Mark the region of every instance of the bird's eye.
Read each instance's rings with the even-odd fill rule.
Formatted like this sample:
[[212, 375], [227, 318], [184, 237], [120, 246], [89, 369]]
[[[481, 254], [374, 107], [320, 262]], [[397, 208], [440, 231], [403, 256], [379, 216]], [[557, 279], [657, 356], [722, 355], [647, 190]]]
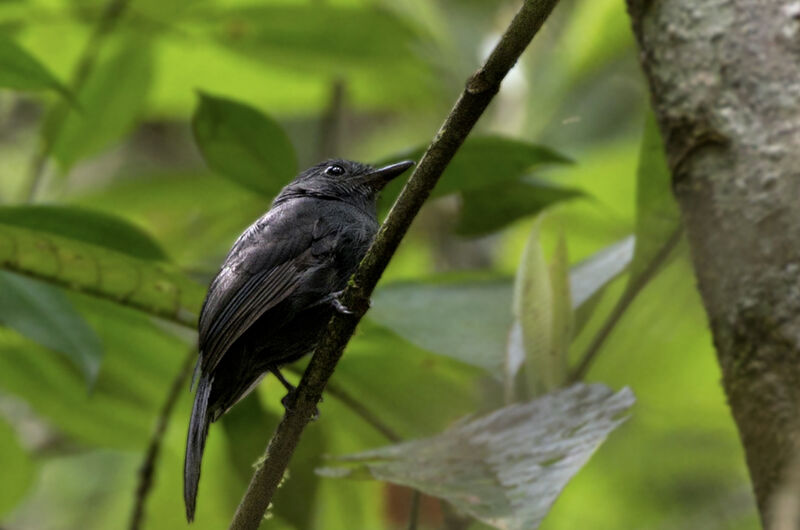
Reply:
[[338, 165], [333, 165], [326, 168], [325, 173], [330, 176], [340, 176], [344, 174], [345, 172], [344, 168]]

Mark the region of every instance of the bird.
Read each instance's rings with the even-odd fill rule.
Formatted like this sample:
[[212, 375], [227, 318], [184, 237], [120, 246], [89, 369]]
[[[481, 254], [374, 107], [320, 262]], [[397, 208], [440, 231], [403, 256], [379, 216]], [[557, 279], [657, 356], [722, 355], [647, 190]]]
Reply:
[[210, 423], [217, 420], [255, 388], [266, 374], [272, 373], [289, 391], [281, 402], [291, 410], [295, 389], [281, 374], [280, 367], [312, 352], [335, 311], [347, 312], [338, 297], [367, 251], [378, 230], [377, 197], [385, 185], [415, 164], [410, 160], [378, 168], [350, 160], [330, 159], [300, 173], [280, 191], [267, 211], [238, 237], [211, 283], [200, 313], [198, 327], [198, 357], [192, 384], [196, 389], [188, 430], [184, 468], [184, 496], [187, 521], [194, 520], [202, 457]]

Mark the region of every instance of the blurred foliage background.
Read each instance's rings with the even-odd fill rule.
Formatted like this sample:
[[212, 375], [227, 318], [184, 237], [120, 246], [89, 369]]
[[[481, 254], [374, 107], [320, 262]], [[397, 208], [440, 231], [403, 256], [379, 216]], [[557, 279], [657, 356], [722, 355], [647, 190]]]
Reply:
[[[0, 359], [0, 519], [5, 530], [107, 529], [127, 527], [140, 465], [160, 409], [195, 340], [191, 326], [207, 283], [235, 237], [268, 207], [272, 196], [299, 169], [332, 155], [376, 163], [422, 152], [463, 86], [505, 27], [519, 2], [500, 0], [202, 0], [6, 0], [0, 4], [0, 172]], [[332, 380], [404, 439], [435, 435], [461, 417], [503, 405], [503, 389], [492, 371], [502, 370], [513, 313], [511, 288], [534, 224], [548, 261], [562, 254], [573, 265], [636, 232], [638, 253], [662, 244], [658, 218], [670, 200], [668, 184], [652, 185], [643, 141], [647, 97], [623, 3], [617, 0], [563, 0], [513, 72], [423, 211], [388, 269], [365, 320]], [[638, 399], [630, 416], [568, 485], [541, 526], [546, 529], [597, 528], [756, 528], [757, 520], [741, 448], [724, 399], [710, 336], [683, 241], [636, 288], [585, 377], [617, 389], [630, 385]], [[332, 395], [321, 405], [322, 418], [308, 428], [265, 527], [308, 529], [405, 529], [411, 491], [382, 482], [341, 480], [314, 475], [326, 455], [342, 455], [388, 444], [386, 439], [344, 400]], [[194, 529], [225, 528], [281, 412], [282, 387], [269, 377], [255, 394], [210, 429]], [[181, 495], [182, 458], [191, 394], [182, 390], [163, 441], [144, 528], [186, 528]], [[599, 291], [567, 352], [575, 366], [645, 265], [635, 263]], [[437, 502], [424, 498], [420, 525], [439, 528], [443, 515]], [[384, 206], [397, 194], [397, 187], [387, 190]]]

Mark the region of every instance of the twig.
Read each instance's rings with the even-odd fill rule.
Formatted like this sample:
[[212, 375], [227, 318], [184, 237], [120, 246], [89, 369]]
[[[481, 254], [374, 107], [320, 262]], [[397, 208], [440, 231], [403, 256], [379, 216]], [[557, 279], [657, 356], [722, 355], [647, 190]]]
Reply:
[[577, 366], [571, 373], [568, 379], [569, 382], [576, 382], [583, 379], [597, 354], [610, 334], [633, 301], [652, 278], [680, 240], [683, 231], [680, 225], [670, 236], [640, 276], [628, 286], [601, 327], [593, 338]]
[[419, 490], [414, 489], [412, 492], [411, 503], [409, 514], [409, 519], [408, 530], [417, 530], [420, 511], [420, 501], [421, 495]]
[[[106, 6], [81, 54], [70, 84], [71, 91], [75, 94], [82, 88], [94, 67], [103, 42], [108, 35], [112, 32], [118, 21], [129, 5], [130, 0], [111, 0]], [[28, 202], [32, 202], [35, 197], [45, 170], [52, 146], [52, 142], [45, 140], [37, 149], [30, 162], [28, 170], [29, 179], [26, 197]], [[54, 131], [52, 138], [57, 138], [64, 121], [69, 110], [69, 106], [63, 102], [59, 102], [53, 110], [53, 126]]]
[[257, 468], [230, 525], [231, 530], [253, 530], [257, 529], [282, 478], [302, 432], [312, 416], [325, 386], [357, 324], [368, 308], [370, 295], [414, 218], [448, 164], [499, 89], [501, 81], [513, 66], [559, 0], [526, 0], [482, 68], [470, 78], [464, 90], [395, 203], [366, 255], [341, 297], [343, 303], [353, 314], [336, 314], [329, 323], [327, 331], [318, 346], [298, 387], [294, 408], [284, 416], [266, 450], [263, 465]]
[[344, 83], [341, 79], [337, 79], [332, 82], [330, 100], [327, 108], [321, 118], [317, 155], [317, 159], [322, 160], [330, 157], [339, 155], [339, 148], [340, 144], [339, 137], [341, 133], [341, 125], [343, 116], [345, 93], [345, 87]]
[[139, 470], [139, 482], [135, 494], [134, 505], [129, 526], [129, 530], [138, 530], [143, 522], [145, 505], [148, 496], [152, 487], [154, 473], [164, 434], [181, 389], [184, 387], [196, 359], [196, 346], [192, 346], [189, 351], [173, 381], [168, 394], [158, 417], [155, 429], [151, 438], [141, 466]]

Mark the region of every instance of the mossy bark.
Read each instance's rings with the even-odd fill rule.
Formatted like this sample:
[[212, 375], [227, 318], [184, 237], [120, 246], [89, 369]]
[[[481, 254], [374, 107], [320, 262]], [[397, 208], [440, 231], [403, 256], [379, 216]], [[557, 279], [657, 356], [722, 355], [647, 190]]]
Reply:
[[710, 322], [728, 400], [743, 443], [759, 509], [765, 526], [770, 522], [771, 499], [784, 478], [800, 442], [800, 2], [793, 0], [626, 0], [673, 175], [674, 192], [680, 204], [691, 247], [696, 276]]

